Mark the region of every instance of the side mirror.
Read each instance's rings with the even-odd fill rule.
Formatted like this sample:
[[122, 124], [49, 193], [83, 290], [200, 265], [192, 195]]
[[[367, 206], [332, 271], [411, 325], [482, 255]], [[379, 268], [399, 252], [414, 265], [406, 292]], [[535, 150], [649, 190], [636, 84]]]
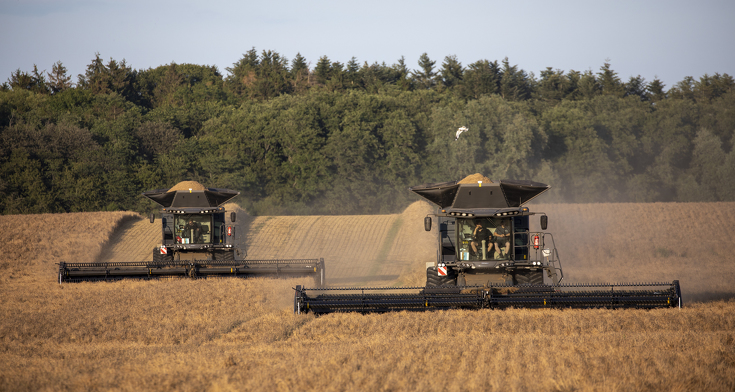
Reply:
[[548, 225], [548, 218], [546, 215], [542, 215], [540, 218], [540, 222], [541, 228], [542, 230], [546, 230]]
[[155, 219], [155, 214], [153, 213], [152, 212], [149, 216], [150, 223], [154, 223]]
[[236, 214], [235, 212], [231, 212], [230, 218], [231, 222], [235, 222], [236, 220]]
[[424, 218], [424, 225], [425, 231], [431, 231], [432, 223], [432, 218], [428, 216]]

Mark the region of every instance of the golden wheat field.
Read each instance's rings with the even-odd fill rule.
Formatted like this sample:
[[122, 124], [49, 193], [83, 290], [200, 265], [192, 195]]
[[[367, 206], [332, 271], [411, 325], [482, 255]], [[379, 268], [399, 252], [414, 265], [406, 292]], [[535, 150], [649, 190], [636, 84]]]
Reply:
[[[532, 209], [549, 214], [549, 227], [561, 255], [566, 282], [680, 281], [685, 302], [683, 309], [635, 310], [531, 310], [526, 309], [376, 314], [293, 315], [293, 286], [310, 282], [261, 278], [57, 284], [57, 263], [61, 261], [96, 261], [149, 260], [161, 233], [146, 219], [128, 212], [0, 216], [0, 285], [0, 390], [191, 390], [228, 391], [251, 390], [402, 391], [406, 390], [617, 391], [735, 391], [735, 246], [735, 203], [655, 203], [625, 204], [534, 205]], [[236, 229], [244, 251], [239, 258], [325, 258], [328, 282], [336, 286], [379, 285], [424, 285], [424, 263], [435, 258], [433, 233], [424, 233], [422, 219], [432, 208], [418, 201], [401, 214], [368, 216], [248, 217], [240, 210]]]

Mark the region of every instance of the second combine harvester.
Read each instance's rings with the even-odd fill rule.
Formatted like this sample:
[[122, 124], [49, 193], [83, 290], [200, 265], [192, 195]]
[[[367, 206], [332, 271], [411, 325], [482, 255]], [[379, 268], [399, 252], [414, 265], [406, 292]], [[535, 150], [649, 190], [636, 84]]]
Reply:
[[[161, 206], [160, 233], [160, 243], [154, 247], [151, 261], [72, 263], [61, 262], [59, 266], [59, 282], [106, 281], [131, 278], [144, 279], [153, 279], [182, 277], [197, 278], [233, 276], [231, 277], [276, 276], [281, 277], [312, 276], [316, 286], [321, 287], [325, 280], [324, 259], [237, 260], [239, 250], [236, 243], [236, 212], [230, 212], [228, 223], [224, 204], [240, 194], [235, 190], [217, 188], [207, 188], [197, 182], [185, 181], [171, 188], [148, 191], [142, 194]], [[151, 213], [150, 222], [155, 223], [155, 217]]]
[[[566, 284], [558, 253], [551, 233], [546, 232], [548, 221], [547, 214], [532, 212], [525, 204], [550, 188], [545, 184], [529, 181], [504, 180], [494, 183], [478, 173], [459, 181], [419, 185], [409, 189], [437, 206], [437, 212], [433, 214], [438, 224], [436, 261], [427, 266], [426, 287], [388, 288], [321, 288], [309, 289], [299, 286], [295, 288], [294, 309], [295, 313], [372, 312], [521, 307], [539, 308], [652, 308], [681, 306], [681, 293], [678, 280], [668, 283], [586, 284]], [[530, 231], [530, 217], [539, 214], [541, 231]], [[424, 221], [425, 231], [432, 231], [432, 216], [427, 216]]]

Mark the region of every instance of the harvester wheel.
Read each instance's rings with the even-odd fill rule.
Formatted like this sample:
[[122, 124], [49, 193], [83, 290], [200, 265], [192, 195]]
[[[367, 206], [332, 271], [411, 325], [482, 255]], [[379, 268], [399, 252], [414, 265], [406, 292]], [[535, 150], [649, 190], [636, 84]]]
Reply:
[[213, 253], [214, 259], [217, 260], [234, 261], [235, 259], [234, 251], [230, 250], [215, 250]]
[[529, 273], [530, 277], [529, 278], [530, 284], [535, 285], [543, 285], [544, 283], [543, 271], [534, 271]]
[[515, 280], [517, 285], [544, 285], [543, 276], [543, 271], [526, 271], [524, 272], [520, 272], [515, 274]]
[[161, 262], [162, 260], [159, 248], [154, 248], [153, 251], [153, 261], [154, 263]]
[[427, 280], [426, 281], [426, 286], [429, 287], [433, 287], [440, 286], [441, 284], [441, 279], [438, 275], [436, 267], [429, 267], [426, 271]]

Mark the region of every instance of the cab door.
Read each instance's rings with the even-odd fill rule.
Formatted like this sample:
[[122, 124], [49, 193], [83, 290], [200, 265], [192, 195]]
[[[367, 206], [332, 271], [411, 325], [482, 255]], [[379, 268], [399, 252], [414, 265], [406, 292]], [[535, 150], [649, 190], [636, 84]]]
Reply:
[[161, 222], [162, 220], [162, 243], [167, 246], [171, 246], [175, 244], [174, 227], [174, 214], [164, 213], [163, 212]]

